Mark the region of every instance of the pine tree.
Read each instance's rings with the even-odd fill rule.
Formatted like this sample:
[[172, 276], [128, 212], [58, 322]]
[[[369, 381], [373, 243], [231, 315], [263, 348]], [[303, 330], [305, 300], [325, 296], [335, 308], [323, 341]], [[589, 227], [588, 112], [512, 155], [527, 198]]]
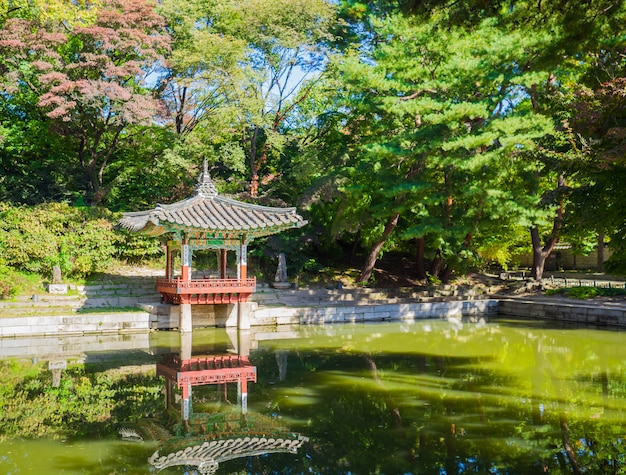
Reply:
[[[522, 153], [535, 147], [535, 140], [553, 131], [553, 120], [531, 107], [531, 99], [525, 90], [540, 83], [549, 84], [552, 72], [532, 63], [536, 53], [551, 39], [549, 34], [531, 36], [520, 30], [511, 29], [500, 17], [488, 17], [470, 26], [449, 23], [450, 9], [441, 8], [430, 12], [428, 18], [392, 13], [379, 20], [371, 19], [372, 37], [353, 56], [346, 59], [342, 71], [346, 86], [347, 107], [351, 110], [358, 143], [359, 166], [348, 171], [353, 184], [345, 196], [363, 203], [370, 211], [369, 233], [379, 229], [360, 279], [368, 281], [375, 259], [394, 229], [401, 241], [417, 241], [420, 259], [428, 259], [430, 269], [422, 262], [419, 266], [436, 278], [447, 280], [453, 272], [476, 258], [476, 243], [485, 228], [497, 222], [505, 229], [525, 217], [524, 209], [537, 206], [539, 198], [520, 192], [525, 183], [519, 177], [529, 173], [533, 167], [522, 159]], [[364, 50], [370, 55], [364, 61]]]

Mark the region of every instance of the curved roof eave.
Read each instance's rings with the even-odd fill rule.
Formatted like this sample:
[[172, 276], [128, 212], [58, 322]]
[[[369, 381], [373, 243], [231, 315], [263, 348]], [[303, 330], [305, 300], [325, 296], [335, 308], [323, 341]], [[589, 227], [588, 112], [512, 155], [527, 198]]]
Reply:
[[200, 178], [195, 194], [181, 201], [170, 204], [158, 204], [151, 210], [125, 213], [116, 227], [153, 236], [183, 231], [211, 236], [237, 235], [253, 238], [274, 234], [287, 229], [303, 227], [308, 222], [296, 213], [296, 207], [282, 208], [265, 206], [243, 202], [220, 196], [217, 191], [208, 174], [207, 165], [205, 161], [204, 171]]

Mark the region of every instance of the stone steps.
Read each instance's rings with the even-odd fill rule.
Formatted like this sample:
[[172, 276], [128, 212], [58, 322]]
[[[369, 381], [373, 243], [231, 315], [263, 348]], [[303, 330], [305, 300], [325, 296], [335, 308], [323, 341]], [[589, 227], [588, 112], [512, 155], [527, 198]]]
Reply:
[[[66, 295], [54, 294], [41, 294], [30, 296], [24, 296], [8, 301], [0, 301], [0, 317], [57, 314], [63, 313], [74, 314], [82, 310], [104, 308], [115, 308], [136, 307], [142, 304], [159, 303], [162, 297], [156, 292], [154, 276], [138, 279], [70, 287], [70, 293]], [[278, 290], [260, 282], [250, 300], [264, 307], [315, 307], [322, 308], [327, 307], [395, 304], [417, 302], [431, 302], [443, 299], [450, 300], [474, 300], [478, 297], [473, 289], [461, 289], [450, 286], [430, 290], [398, 289], [342, 288], [310, 288]]]
[[100, 308], [116, 308], [135, 307], [140, 303], [160, 301], [161, 295], [156, 291], [154, 278], [146, 278], [138, 283], [133, 282], [127, 283], [121, 282], [82, 286], [69, 286], [69, 294], [54, 294], [50, 293], [27, 296], [20, 296], [10, 300], [0, 301], [0, 318], [18, 316], [74, 314], [82, 310]]
[[431, 301], [443, 298], [450, 300], [460, 299], [471, 300], [481, 297], [472, 289], [461, 289], [455, 288], [426, 290], [420, 291], [396, 289], [381, 290], [369, 289], [312, 289], [290, 290], [278, 290], [262, 288], [251, 296], [251, 300], [265, 306], [320, 306], [353, 305], [363, 305], [375, 303], [394, 303]]

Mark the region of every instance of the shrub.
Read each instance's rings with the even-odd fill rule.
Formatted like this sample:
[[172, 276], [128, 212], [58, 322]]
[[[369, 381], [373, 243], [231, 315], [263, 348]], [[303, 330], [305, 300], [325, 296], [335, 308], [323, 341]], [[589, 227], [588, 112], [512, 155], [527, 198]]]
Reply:
[[17, 294], [19, 289], [15, 282], [14, 272], [10, 269], [7, 265], [0, 261], [0, 300], [3, 300], [11, 298]]
[[626, 295], [626, 289], [601, 287], [580, 286], [578, 287], [571, 287], [559, 289], [550, 289], [546, 291], [546, 295], [554, 295], [561, 294], [568, 297], [579, 299], [584, 299], [593, 298], [599, 296], [621, 296]]
[[0, 213], [0, 248], [6, 264], [20, 270], [28, 272], [43, 273], [49, 270], [49, 259], [58, 253], [55, 231], [56, 226], [47, 219], [41, 219], [46, 215], [38, 210], [20, 207], [16, 208], [8, 208]]
[[[9, 269], [46, 276], [50, 276], [54, 265], [59, 265], [64, 276], [83, 278], [97, 272], [105, 271], [117, 259], [132, 263], [150, 260], [162, 256], [163, 252], [159, 238], [115, 230], [114, 225], [120, 216], [102, 208], [77, 207], [62, 203], [50, 203], [29, 207], [0, 203], [0, 252], [3, 258], [2, 263]], [[0, 274], [0, 295], [14, 292], [1, 282], [12, 282]]]
[[83, 277], [95, 272], [105, 270], [112, 261], [114, 253], [115, 234], [112, 223], [113, 216], [110, 212], [100, 209], [72, 207], [63, 203], [51, 203], [28, 207], [15, 207], [5, 204], [0, 205], [0, 249], [7, 265], [21, 271], [37, 273], [41, 275], [50, 275], [53, 266], [59, 265], [64, 275], [79, 277]]
[[584, 299], [591, 298], [595, 297], [599, 295], [599, 289], [594, 287], [580, 286], [582, 287], [575, 287], [567, 289], [566, 294], [570, 297], [580, 299]]
[[142, 235], [125, 231], [117, 231], [114, 237], [114, 255], [117, 259], [131, 263], [136, 263], [161, 257], [164, 253], [163, 248], [159, 239], [155, 237]]

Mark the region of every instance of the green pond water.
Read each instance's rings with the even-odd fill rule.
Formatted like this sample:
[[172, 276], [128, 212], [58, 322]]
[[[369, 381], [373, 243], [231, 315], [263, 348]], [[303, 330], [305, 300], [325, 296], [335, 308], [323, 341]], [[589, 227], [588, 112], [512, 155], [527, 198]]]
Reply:
[[432, 320], [418, 322], [255, 329], [248, 333], [215, 329], [195, 331], [191, 338], [170, 331], [138, 336], [115, 336], [120, 340], [60, 341], [58, 351], [36, 351], [46, 340], [32, 340], [28, 350], [0, 362], [0, 474], [149, 474], [438, 474], [626, 474], [626, 333], [613, 329], [550, 326], [537, 322], [479, 318], [475, 322]]

